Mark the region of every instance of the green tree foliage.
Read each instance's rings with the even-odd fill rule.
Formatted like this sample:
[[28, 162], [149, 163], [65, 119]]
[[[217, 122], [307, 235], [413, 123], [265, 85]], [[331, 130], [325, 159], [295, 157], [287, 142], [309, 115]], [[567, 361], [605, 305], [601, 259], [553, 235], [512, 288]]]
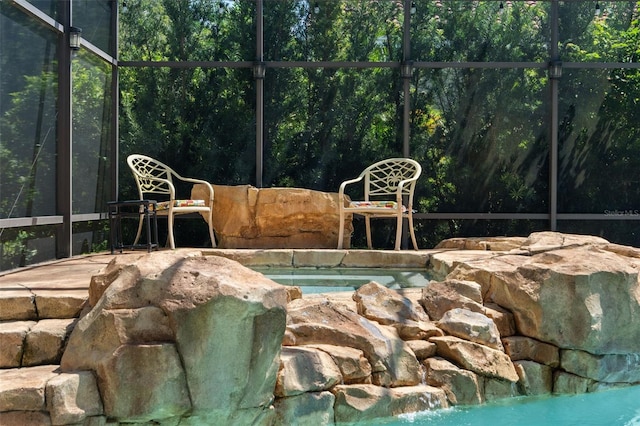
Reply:
[[[636, 212], [640, 205], [640, 178], [637, 172], [640, 168], [640, 125], [640, 69], [614, 69], [600, 70], [571, 70], [563, 80], [562, 87], [570, 96], [562, 96], [560, 110], [562, 114], [560, 141], [563, 154], [560, 166], [560, 185], [566, 195], [560, 205], [562, 211], [600, 213], [609, 211]], [[568, 57], [575, 61], [639, 62], [640, 54], [640, 2], [612, 2], [606, 4], [600, 15], [593, 19], [592, 10], [585, 5], [567, 5], [566, 13], [582, 16], [579, 27], [568, 26], [565, 30], [567, 34], [563, 47]]]
[[[414, 68], [411, 80], [411, 155], [423, 164], [424, 174], [418, 185], [418, 212], [547, 213], [549, 209], [550, 92], [547, 71], [551, 43], [550, 2], [522, 1], [498, 1], [416, 1], [416, 14], [412, 16], [410, 59], [428, 64]], [[402, 61], [403, 0], [324, 0], [317, 2], [302, 0], [264, 0], [264, 60], [270, 63], [264, 82], [265, 113], [264, 178], [265, 186], [296, 186], [336, 192], [340, 181], [355, 176], [370, 162], [402, 153], [403, 82], [396, 64]], [[250, 67], [127, 67], [121, 67], [121, 159], [134, 152], [149, 154], [171, 165], [182, 174], [200, 177], [221, 185], [255, 183], [255, 89]], [[559, 202], [562, 212], [600, 213], [607, 208], [640, 208], [638, 177], [640, 79], [637, 68], [586, 69], [566, 66], [559, 84], [560, 114], [560, 153]], [[121, 15], [121, 61], [255, 61], [256, 55], [255, 0], [222, 1], [126, 0], [127, 9]], [[594, 3], [577, 1], [560, 4], [560, 55], [563, 62], [639, 62], [638, 1], [603, 2], [603, 14], [594, 17]], [[524, 234], [547, 227], [545, 221], [455, 221], [438, 222], [420, 221], [418, 228], [422, 246], [431, 246], [443, 238], [461, 235]], [[122, 163], [121, 192], [134, 196], [131, 178]], [[360, 68], [348, 64], [356, 61], [389, 63], [388, 67]], [[304, 66], [277, 66], [282, 61], [303, 61]], [[459, 66], [459, 62], [473, 62], [479, 66]], [[486, 64], [500, 62], [494, 69]]]
[[[122, 171], [129, 172], [124, 161], [129, 153], [141, 153], [155, 157], [171, 166], [181, 174], [201, 177], [220, 184], [244, 183], [249, 179], [254, 168], [255, 134], [254, 113], [255, 101], [254, 90], [249, 80], [250, 70], [215, 68], [132, 68], [122, 67], [120, 77], [122, 126], [121, 130]], [[121, 60], [186, 61], [219, 60], [237, 61], [250, 57], [243, 52], [237, 34], [251, 34], [251, 11], [246, 2], [236, 2], [220, 8], [218, 2], [204, 1], [185, 2], [143, 0], [127, 2], [127, 9], [121, 14], [122, 34], [122, 49]], [[133, 186], [124, 187], [125, 192], [133, 196]], [[127, 184], [132, 185], [132, 178], [126, 173]]]

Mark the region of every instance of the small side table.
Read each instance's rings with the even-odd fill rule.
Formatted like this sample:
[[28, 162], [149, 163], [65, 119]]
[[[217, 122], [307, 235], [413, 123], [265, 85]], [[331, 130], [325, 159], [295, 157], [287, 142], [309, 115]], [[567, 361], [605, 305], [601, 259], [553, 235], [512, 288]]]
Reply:
[[[108, 202], [108, 214], [110, 227], [111, 249], [111, 254], [114, 254], [115, 249], [119, 249], [121, 253], [125, 247], [131, 249], [142, 248], [146, 248], [148, 252], [159, 247], [158, 242], [157, 211], [157, 202], [154, 200], [127, 200], [125, 201], [116, 201]], [[141, 219], [146, 223], [147, 244], [133, 244], [125, 246], [123, 242], [121, 219], [124, 218], [136, 218]]]

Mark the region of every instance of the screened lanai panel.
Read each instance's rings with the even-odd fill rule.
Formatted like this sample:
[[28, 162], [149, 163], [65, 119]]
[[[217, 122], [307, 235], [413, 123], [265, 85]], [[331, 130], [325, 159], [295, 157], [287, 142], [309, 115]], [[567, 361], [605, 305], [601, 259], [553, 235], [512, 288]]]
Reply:
[[560, 54], [564, 61], [581, 62], [640, 62], [640, 7], [637, 1], [601, 1], [595, 2], [565, 1], [560, 3], [559, 9], [560, 21], [559, 33], [560, 41]]
[[73, 84], [72, 97], [73, 107], [72, 152], [73, 156], [72, 173], [73, 178], [72, 187], [73, 213], [96, 213], [106, 211], [106, 205], [111, 193], [111, 168], [113, 155], [110, 148], [111, 132], [111, 71], [110, 66], [96, 59], [86, 52], [82, 52], [73, 60], [72, 71]]
[[401, 117], [400, 80], [397, 69], [297, 69], [268, 69], [265, 81], [265, 147], [264, 186], [294, 186], [336, 192], [341, 182], [357, 176], [363, 168], [383, 158], [402, 155]]
[[628, 245], [636, 247], [640, 247], [640, 220], [640, 209], [638, 210], [613, 212], [609, 213], [606, 220], [563, 220], [558, 222], [558, 232], [599, 236], [617, 244]]
[[401, 60], [403, 10], [403, 1], [384, 0], [380, 1], [362, 0], [270, 0], [264, 2], [265, 60], [272, 61], [359, 61], [372, 62]]
[[26, 0], [38, 9], [54, 19], [58, 19], [58, 0]]
[[115, 56], [115, 45], [112, 32], [113, 26], [111, 25], [113, 12], [115, 11], [111, 10], [117, 6], [112, 0], [72, 0], [72, 23], [74, 27], [78, 27], [83, 30], [82, 37], [111, 56]]
[[255, 57], [256, 38], [254, 17], [255, 13], [255, 0], [194, 0], [188, 1], [120, 0], [119, 24], [120, 59], [124, 61], [253, 61]]
[[513, 61], [517, 62], [530, 61], [547, 61], [550, 40], [549, 15], [550, 1], [475, 1], [461, 0], [455, 1], [439, 0], [437, 1], [414, 2], [417, 6], [411, 22], [411, 58], [419, 61], [466, 62]]
[[415, 231], [418, 236], [418, 242], [420, 247], [432, 248], [445, 239], [461, 237], [491, 237], [507, 235], [508, 236], [526, 236], [534, 232], [548, 231], [548, 220], [532, 220], [528, 219], [498, 220], [494, 219], [490, 220], [468, 219], [428, 220], [422, 219], [416, 222]]
[[414, 157], [422, 158], [425, 182], [419, 189], [420, 202], [419, 210], [429, 212], [471, 212], [514, 213], [518, 212], [543, 213], [548, 212], [548, 156], [549, 152], [548, 133], [548, 93], [546, 71], [537, 69], [421, 69], [415, 76], [418, 82], [412, 101], [411, 151]]
[[0, 2], [0, 92], [0, 219], [52, 215], [56, 214], [56, 108], [58, 79], [56, 57], [56, 34], [33, 22], [6, 2]]
[[125, 161], [127, 156], [134, 153], [149, 155], [169, 165], [182, 175], [204, 179], [216, 184], [241, 184], [254, 183], [255, 171], [255, 94], [251, 69], [198, 68], [184, 69], [156, 68], [120, 68], [120, 83], [121, 100], [120, 111], [120, 197], [138, 198], [131, 173]]
[[559, 115], [559, 197], [558, 208], [560, 213], [583, 213], [606, 214], [613, 211], [624, 211], [640, 209], [640, 122], [640, 109], [637, 104], [640, 94], [640, 69], [609, 69], [585, 70], [565, 70], [560, 84]]

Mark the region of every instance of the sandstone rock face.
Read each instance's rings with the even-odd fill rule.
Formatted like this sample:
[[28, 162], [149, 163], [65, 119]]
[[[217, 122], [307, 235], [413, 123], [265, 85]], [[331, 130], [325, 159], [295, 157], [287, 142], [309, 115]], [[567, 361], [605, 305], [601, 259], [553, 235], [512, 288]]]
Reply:
[[[597, 383], [639, 383], [637, 372], [640, 355], [640, 249], [614, 245], [598, 237], [542, 232], [530, 235], [519, 248], [487, 256], [482, 252], [470, 252], [453, 262], [450, 251], [432, 255], [431, 264], [437, 266], [440, 274], [446, 275], [446, 281], [457, 280], [474, 281], [481, 285], [484, 303], [498, 306], [512, 313], [516, 327], [516, 339], [505, 339], [508, 353], [517, 361], [521, 356], [548, 366], [559, 366], [578, 377]], [[592, 385], [563, 374], [555, 374], [554, 390], [590, 389]], [[558, 348], [566, 351], [566, 358], [558, 357]], [[427, 298], [423, 298], [425, 308], [431, 316]]]
[[430, 342], [423, 340], [409, 340], [405, 343], [409, 346], [416, 356], [417, 360], [423, 360], [435, 356], [437, 352], [437, 347], [434, 342]]
[[281, 397], [292, 396], [307, 392], [317, 392], [327, 390], [331, 388], [342, 381], [342, 376], [338, 367], [329, 354], [320, 350], [308, 347], [283, 347], [281, 355], [281, 363], [275, 390], [275, 395]]
[[58, 425], [81, 423], [88, 417], [97, 416], [103, 414], [103, 407], [101, 398], [98, 392], [95, 376], [90, 372], [84, 371], [70, 374], [66, 373], [58, 375], [47, 382], [46, 389], [46, 398], [52, 423]]
[[35, 321], [15, 321], [13, 322], [0, 322], [0, 347], [3, 349], [0, 352], [0, 368], [7, 368], [20, 367], [24, 348], [25, 337], [30, 330], [36, 323]]
[[480, 285], [472, 281], [454, 280], [446, 280], [441, 282], [435, 281], [431, 281], [428, 286], [423, 289], [420, 303], [424, 308], [429, 317], [434, 320], [438, 320], [448, 311], [455, 308], [460, 308], [479, 313], [484, 313], [483, 302]]
[[441, 249], [445, 248], [450, 249], [467, 250], [507, 251], [514, 249], [519, 249], [523, 244], [527, 243], [527, 239], [522, 237], [506, 237], [472, 238], [454, 238], [445, 240], [436, 245], [435, 249]]
[[358, 313], [366, 318], [384, 325], [392, 325], [406, 319], [416, 322], [421, 321], [428, 321], [429, 319], [420, 305], [415, 304], [407, 298], [402, 296], [397, 292], [375, 282], [371, 282], [362, 286], [355, 291], [353, 298], [357, 305]]
[[310, 301], [299, 299], [291, 302], [288, 308], [287, 329], [292, 335], [296, 345], [326, 343], [333, 345], [346, 346], [362, 350], [371, 365], [374, 383], [389, 387], [417, 385], [420, 381], [420, 367], [415, 355], [402, 339], [388, 329], [360, 316], [341, 305], [321, 300]]
[[426, 380], [427, 384], [443, 389], [447, 396], [448, 401], [453, 405], [474, 405], [481, 404], [483, 400], [482, 382], [475, 373], [461, 368], [443, 358], [438, 357], [434, 357], [425, 361], [426, 371]]
[[565, 348], [575, 348], [596, 354], [640, 352], [640, 327], [636, 327], [640, 319], [640, 285], [638, 281], [638, 268], [618, 255], [592, 247], [586, 246], [541, 253], [531, 256], [507, 255], [477, 262], [471, 261], [457, 267], [450, 276], [467, 279], [474, 279], [482, 285], [487, 298], [499, 305], [513, 312], [519, 334], [527, 336]]
[[444, 390], [426, 385], [411, 386], [391, 389], [385, 389], [377, 386], [364, 384], [362, 385], [340, 385], [335, 388], [336, 401], [334, 409], [336, 423], [355, 423], [382, 417], [387, 417], [400, 414], [448, 407]]
[[325, 352], [331, 357], [339, 369], [342, 376], [342, 384], [363, 383], [371, 383], [371, 365], [364, 355], [363, 351], [354, 348], [338, 346], [326, 344], [321, 344], [317, 345], [308, 345]]
[[480, 313], [474, 312], [464, 309], [456, 308], [446, 312], [437, 324], [444, 331], [451, 335], [455, 336], [496, 349], [503, 351], [503, 347], [500, 339], [500, 335], [497, 327], [493, 321], [488, 317]]
[[[248, 185], [230, 186], [213, 185], [214, 190], [213, 215], [213, 225], [220, 247], [229, 248], [337, 248], [339, 226], [338, 199], [337, 193], [328, 193], [298, 188], [256, 188]], [[350, 247], [350, 237], [353, 230], [351, 214], [345, 218], [345, 228], [344, 247]], [[202, 195], [203, 188], [196, 184], [192, 190], [192, 199], [207, 199]]]
[[324, 426], [325, 425], [334, 425], [334, 410], [335, 396], [330, 392], [327, 391], [323, 392], [312, 392], [304, 393], [290, 397], [282, 398], [277, 399], [274, 404], [275, 412], [275, 418], [274, 425]]
[[6, 369], [0, 370], [0, 412], [21, 411], [44, 411], [46, 407], [45, 402], [45, 386], [48, 380], [56, 376], [55, 370], [57, 366], [46, 365], [42, 366], [32, 367], [32, 369]]
[[599, 382], [610, 383], [628, 382], [631, 383], [640, 383], [640, 354], [620, 354], [594, 355], [587, 352], [575, 350], [562, 350], [561, 355], [563, 369], [570, 373], [595, 380]]
[[25, 347], [22, 362], [22, 366], [28, 366], [59, 363], [63, 352], [65, 342], [75, 323], [76, 319], [48, 319], [38, 321], [31, 329], [25, 340]]
[[560, 365], [560, 351], [556, 346], [538, 341], [524, 336], [511, 336], [503, 339], [504, 349], [513, 361], [524, 360], [531, 360], [554, 368]]
[[437, 345], [437, 354], [444, 358], [452, 360], [457, 364], [469, 370], [485, 376], [497, 378], [512, 382], [518, 382], [518, 377], [513, 364], [510, 359], [504, 352], [452, 336], [447, 336], [443, 337], [434, 337], [429, 339]]
[[[458, 240], [440, 251], [412, 253], [411, 265], [428, 264], [439, 278], [422, 289], [391, 290], [372, 282], [355, 291], [310, 296], [278, 285], [228, 259], [238, 259], [252, 265], [310, 264], [323, 258], [335, 265], [361, 262], [367, 253], [360, 251], [245, 250], [241, 251], [220, 250], [219, 258], [204, 258], [201, 253], [187, 250], [144, 254], [125, 264], [118, 257], [90, 282], [90, 311], [77, 323], [62, 360], [63, 374], [51, 367], [36, 367], [36, 376], [25, 377], [25, 369], [0, 370], [0, 424], [103, 424], [107, 423], [187, 425], [218, 424], [271, 426], [276, 424], [331, 425], [457, 405], [477, 404], [515, 396], [590, 392], [640, 382], [639, 322], [640, 298], [640, 249], [610, 244], [600, 238], [539, 232], [526, 239]], [[10, 364], [24, 352], [30, 332], [57, 329], [26, 320], [16, 322], [16, 329], [0, 328], [0, 343], [11, 345], [1, 359]], [[402, 260], [383, 252], [371, 252], [369, 260], [377, 265], [395, 265]]]
[[520, 379], [519, 382], [523, 395], [539, 395], [550, 394], [553, 389], [553, 370], [551, 367], [528, 360], [514, 362], [516, 370]]
[[105, 415], [127, 422], [146, 422], [163, 419], [185, 417], [185, 422], [227, 424], [231, 421], [248, 424], [271, 414], [268, 408], [272, 400], [285, 321], [286, 291], [283, 287], [232, 261], [218, 257], [205, 258], [178, 252], [159, 252], [143, 256], [132, 264], [122, 268], [110, 264], [100, 282], [109, 282], [109, 287], [101, 286], [102, 295], [88, 314], [79, 321], [71, 336], [61, 363], [63, 371], [91, 370], [96, 374], [104, 405]]

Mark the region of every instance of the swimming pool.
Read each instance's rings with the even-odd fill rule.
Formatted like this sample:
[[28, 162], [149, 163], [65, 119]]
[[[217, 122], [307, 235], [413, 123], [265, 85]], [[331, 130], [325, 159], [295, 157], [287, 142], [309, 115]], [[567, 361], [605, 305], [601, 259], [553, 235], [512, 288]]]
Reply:
[[280, 284], [290, 286], [299, 286], [304, 294], [310, 294], [343, 291], [354, 291], [361, 286], [373, 281], [392, 289], [411, 288], [418, 288], [425, 287], [431, 279], [426, 270], [422, 269], [365, 268], [346, 268], [342, 267], [326, 268], [304, 267], [251, 267], [251, 269], [261, 273], [272, 280]]
[[640, 385], [586, 394], [555, 396], [514, 398], [479, 406], [461, 407], [411, 414], [366, 423], [373, 426], [424, 425], [435, 426], [495, 426], [500, 425], [537, 426], [640, 426]]

